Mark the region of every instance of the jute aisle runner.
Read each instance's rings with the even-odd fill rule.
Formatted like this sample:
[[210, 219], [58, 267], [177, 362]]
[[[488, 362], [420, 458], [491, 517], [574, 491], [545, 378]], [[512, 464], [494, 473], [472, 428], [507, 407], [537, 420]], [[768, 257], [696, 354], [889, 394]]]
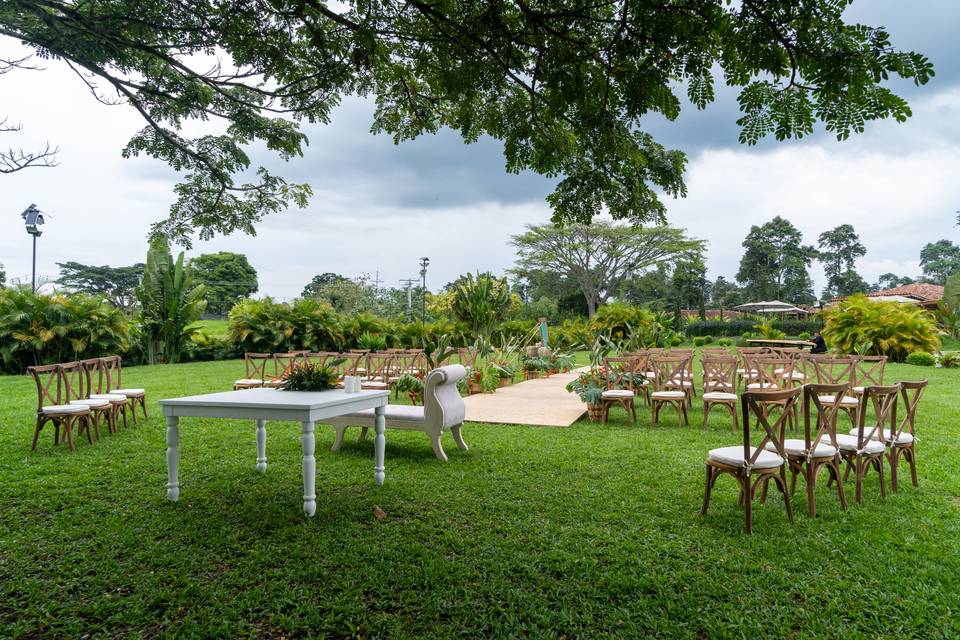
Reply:
[[565, 386], [578, 376], [578, 370], [565, 374], [558, 374], [551, 377], [526, 381], [498, 389], [495, 393], [472, 395], [464, 398], [467, 422], [564, 427], [568, 427], [581, 417], [586, 411], [586, 407], [576, 394], [567, 392]]

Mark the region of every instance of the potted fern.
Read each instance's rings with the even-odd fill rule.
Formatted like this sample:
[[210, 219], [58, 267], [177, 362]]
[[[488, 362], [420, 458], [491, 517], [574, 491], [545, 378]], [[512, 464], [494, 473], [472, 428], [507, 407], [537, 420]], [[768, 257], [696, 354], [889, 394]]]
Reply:
[[602, 394], [606, 389], [606, 381], [603, 374], [596, 368], [583, 372], [566, 386], [567, 392], [576, 393], [587, 406], [589, 420], [596, 422], [600, 420], [602, 413]]
[[304, 365], [293, 368], [284, 375], [278, 389], [286, 391], [319, 392], [334, 389], [337, 385], [339, 376], [335, 370], [329, 367], [309, 363]]

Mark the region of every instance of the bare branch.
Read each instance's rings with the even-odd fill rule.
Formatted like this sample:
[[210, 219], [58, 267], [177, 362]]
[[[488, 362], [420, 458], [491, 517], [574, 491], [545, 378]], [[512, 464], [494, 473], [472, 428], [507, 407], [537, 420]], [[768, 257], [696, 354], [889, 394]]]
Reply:
[[0, 152], [0, 174], [9, 174], [30, 167], [53, 167], [57, 165], [55, 157], [59, 150], [57, 147], [51, 147], [48, 142], [43, 151], [35, 152], [26, 152], [22, 149], [15, 149], [11, 148], [4, 152]]

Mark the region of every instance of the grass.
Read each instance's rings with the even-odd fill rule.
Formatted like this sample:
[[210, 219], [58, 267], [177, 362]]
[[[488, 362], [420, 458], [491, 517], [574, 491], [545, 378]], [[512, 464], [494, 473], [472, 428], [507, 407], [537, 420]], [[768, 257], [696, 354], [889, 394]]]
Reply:
[[229, 324], [228, 320], [199, 320], [190, 325], [193, 328], [212, 337], [225, 337], [227, 332], [228, 324]]
[[[36, 452], [29, 452], [35, 391], [26, 377], [0, 377], [0, 637], [248, 637], [455, 637], [910, 638], [951, 638], [960, 635], [960, 456], [957, 441], [956, 371], [893, 365], [890, 380], [930, 377], [931, 385], [920, 409], [919, 489], [904, 483], [899, 493], [881, 501], [875, 475], [867, 479], [864, 505], [842, 512], [834, 493], [818, 490], [818, 519], [806, 518], [802, 490], [795, 497], [795, 523], [788, 525], [778, 496], [755, 509], [754, 536], [744, 536], [732, 480], [718, 481], [707, 517], [698, 516], [707, 450], [737, 443], [728, 419], [717, 410], [706, 433], [697, 426], [680, 430], [669, 413], [653, 428], [646, 408], [638, 408], [640, 426], [630, 426], [617, 408], [605, 427], [581, 421], [568, 429], [468, 424], [463, 432], [472, 450], [462, 453], [447, 439], [448, 464], [437, 462], [423, 433], [388, 432], [386, 485], [378, 489], [372, 482], [372, 443], [351, 443], [334, 455], [332, 428], [317, 428], [318, 512], [311, 521], [301, 516], [299, 426], [285, 423], [267, 424], [269, 469], [263, 477], [255, 471], [254, 426], [239, 421], [184, 419], [181, 424], [181, 501], [165, 501], [164, 425], [155, 401], [161, 398], [226, 389], [243, 368], [235, 361], [132, 368], [125, 372], [125, 384], [149, 389], [151, 419], [68, 453], [45, 431]], [[388, 514], [382, 522], [372, 515], [376, 504]]]

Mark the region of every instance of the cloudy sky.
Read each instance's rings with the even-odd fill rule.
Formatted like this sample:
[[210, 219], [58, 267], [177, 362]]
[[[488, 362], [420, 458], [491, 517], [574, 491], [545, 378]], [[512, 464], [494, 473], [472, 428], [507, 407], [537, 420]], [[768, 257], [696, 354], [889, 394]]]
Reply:
[[[685, 150], [689, 157], [687, 198], [668, 201], [669, 222], [709, 241], [709, 275], [734, 276], [748, 228], [781, 214], [794, 222], [812, 245], [820, 232], [843, 223], [852, 223], [869, 251], [857, 267], [870, 282], [882, 273], [919, 274], [918, 255], [923, 244], [942, 238], [958, 239], [955, 210], [960, 209], [960, 63], [956, 41], [960, 4], [954, 0], [859, 0], [849, 11], [850, 19], [890, 29], [895, 46], [923, 51], [934, 63], [938, 76], [924, 88], [896, 85], [911, 103], [915, 114], [906, 124], [874, 123], [863, 136], [841, 143], [823, 132], [799, 142], [767, 142], [751, 149], [737, 144], [735, 92], [720, 90], [717, 102], [701, 113], [689, 106], [676, 123], [652, 120], [646, 125], [664, 144]], [[534, 174], [506, 175], [500, 145], [491, 139], [467, 146], [451, 131], [395, 147], [389, 138], [369, 135], [371, 105], [354, 99], [344, 101], [329, 126], [307, 129], [311, 142], [304, 158], [276, 170], [290, 179], [309, 182], [315, 193], [309, 207], [267, 217], [254, 237], [239, 235], [195, 243], [191, 255], [222, 250], [246, 253], [260, 275], [261, 293], [287, 298], [296, 296], [313, 274], [332, 271], [352, 277], [378, 273], [384, 285], [398, 286], [401, 278], [417, 277], [419, 256], [431, 257], [427, 286], [436, 288], [469, 270], [505, 271], [514, 261], [508, 238], [529, 223], [547, 222], [550, 212], [544, 200], [553, 183]], [[149, 159], [123, 160], [119, 151], [142, 123], [128, 107], [97, 104], [79, 79], [54, 60], [41, 72], [13, 72], [0, 78], [0, 116], [23, 124], [23, 132], [3, 135], [2, 146], [41, 147], [48, 141], [60, 148], [57, 168], [27, 170], [0, 177], [0, 258], [10, 278], [30, 276], [30, 243], [18, 214], [33, 201], [50, 216], [39, 245], [38, 273], [56, 278], [58, 261], [122, 265], [144, 260], [148, 226], [166, 215], [176, 177], [164, 164]], [[18, 43], [0, 37], [0, 57], [23, 52]], [[824, 285], [821, 271], [813, 268], [818, 291]]]

